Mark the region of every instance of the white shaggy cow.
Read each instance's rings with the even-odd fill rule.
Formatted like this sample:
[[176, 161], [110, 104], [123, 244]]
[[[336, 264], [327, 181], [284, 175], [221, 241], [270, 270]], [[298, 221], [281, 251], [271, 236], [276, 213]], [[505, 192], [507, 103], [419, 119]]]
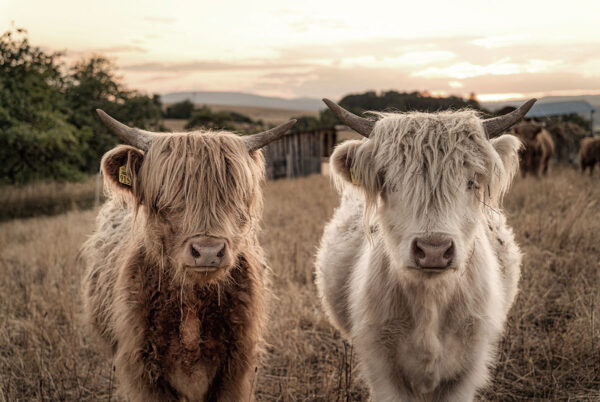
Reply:
[[393, 114], [379, 113], [377, 123], [354, 115], [325, 99], [331, 110], [346, 124], [369, 139], [348, 141], [337, 147], [331, 158], [333, 175], [342, 193], [341, 204], [325, 229], [316, 263], [316, 281], [324, 307], [331, 321], [353, 344], [375, 401], [467, 401], [473, 399], [476, 391], [485, 384], [508, 313], [517, 292], [520, 273], [521, 253], [500, 209], [502, 198], [518, 168], [519, 140], [510, 134], [488, 140], [517, 122], [533, 104], [533, 100], [511, 114], [482, 121], [474, 111]]

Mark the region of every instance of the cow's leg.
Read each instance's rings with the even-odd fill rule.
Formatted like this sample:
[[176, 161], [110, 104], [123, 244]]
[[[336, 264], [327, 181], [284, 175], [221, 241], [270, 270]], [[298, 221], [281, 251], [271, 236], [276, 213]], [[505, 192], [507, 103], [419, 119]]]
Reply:
[[115, 371], [121, 389], [127, 400], [136, 402], [149, 401], [171, 401], [177, 399], [175, 392], [164, 378], [161, 367], [156, 351], [156, 347], [147, 339], [148, 327], [146, 307], [149, 305], [146, 294], [142, 287], [143, 280], [139, 276], [144, 274], [137, 268], [139, 264], [131, 263], [120, 274], [116, 284], [116, 295], [114, 304], [119, 307], [115, 311], [114, 326], [118, 341], [114, 359]]
[[230, 339], [231, 344], [231, 348], [227, 354], [227, 359], [220, 368], [214, 381], [208, 393], [207, 400], [211, 401], [213, 400], [221, 402], [253, 401], [253, 389], [256, 385], [256, 374], [258, 355], [258, 340], [259, 327], [252, 327], [258, 323], [250, 322], [247, 327], [238, 332], [234, 335], [238, 339]]
[[355, 349], [360, 362], [361, 372], [370, 386], [372, 401], [377, 402], [412, 401], [414, 398], [405, 387], [400, 378], [394, 374], [398, 372], [395, 367], [393, 360], [395, 357], [395, 353], [379, 344], [374, 341], [370, 342], [363, 338], [362, 340], [355, 339]]
[[544, 160], [543, 167], [543, 172], [542, 172], [544, 176], [547, 175], [548, 169], [549, 168], [550, 160], [549, 158], [548, 158]]
[[125, 399], [134, 402], [145, 402], [174, 401], [178, 399], [175, 392], [161, 375], [161, 371], [158, 362], [148, 361], [141, 356], [153, 352], [146, 347], [141, 350], [130, 351], [126, 353], [117, 353], [117, 358], [115, 361], [115, 369], [121, 392], [124, 394]]
[[255, 375], [255, 370], [253, 370], [251, 365], [244, 362], [236, 362], [236, 365], [231, 365], [220, 374], [221, 378], [217, 380], [216, 389], [210, 390], [208, 400], [211, 400], [227, 402], [254, 401], [253, 390], [253, 384], [256, 380]]
[[[468, 372], [463, 374], [458, 378], [449, 383], [442, 385], [435, 393], [434, 397], [432, 398], [434, 402], [466, 402], [474, 400], [477, 389], [481, 388], [487, 381], [488, 373], [487, 360], [488, 356], [487, 351], [481, 353]], [[485, 345], [484, 348], [488, 349], [491, 345]]]

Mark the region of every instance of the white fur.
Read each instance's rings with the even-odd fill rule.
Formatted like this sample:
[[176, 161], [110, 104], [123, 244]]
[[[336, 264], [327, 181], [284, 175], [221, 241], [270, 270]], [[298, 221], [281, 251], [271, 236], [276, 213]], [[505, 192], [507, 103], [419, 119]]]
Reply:
[[[376, 402], [405, 400], [458, 401], [472, 400], [477, 390], [487, 383], [489, 367], [495, 358], [497, 344], [516, 293], [520, 274], [521, 253], [500, 209], [502, 197], [518, 168], [519, 141], [515, 137], [506, 135], [490, 141], [486, 139], [478, 116], [473, 112], [446, 112], [435, 114], [414, 113], [382, 115], [368, 140], [346, 142], [338, 147], [331, 158], [333, 175], [342, 193], [341, 204], [325, 229], [316, 261], [316, 280], [324, 308], [332, 322], [355, 346], [362, 370]], [[424, 273], [416, 269], [410, 254], [410, 245], [415, 237], [441, 232], [453, 239], [456, 250], [455, 261], [452, 267], [439, 274]], [[467, 189], [468, 180], [476, 180], [480, 189]], [[348, 172], [353, 168], [354, 184]]]

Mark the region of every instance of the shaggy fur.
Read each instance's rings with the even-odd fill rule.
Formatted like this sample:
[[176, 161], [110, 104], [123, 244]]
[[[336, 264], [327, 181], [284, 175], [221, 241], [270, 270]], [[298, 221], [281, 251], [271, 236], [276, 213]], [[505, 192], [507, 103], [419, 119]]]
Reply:
[[554, 154], [555, 150], [554, 142], [551, 135], [543, 125], [533, 122], [525, 122], [513, 128], [512, 133], [519, 137], [525, 146], [520, 152], [521, 168], [522, 176], [525, 177], [528, 173], [539, 177], [540, 173], [546, 176], [550, 162]]
[[[124, 397], [132, 401], [201, 400], [235, 401], [251, 399], [251, 384], [257, 357], [257, 346], [265, 320], [266, 266], [257, 238], [262, 207], [261, 185], [264, 174], [264, 162], [260, 150], [249, 154], [240, 138], [230, 133], [197, 132], [159, 136], [146, 154], [130, 146], [119, 146], [106, 154], [102, 161], [102, 170], [110, 197], [98, 215], [96, 233], [83, 245], [82, 254], [86, 267], [83, 289], [85, 312], [93, 332], [98, 335], [113, 360], [119, 389]], [[224, 238], [235, 257], [232, 265], [214, 273], [203, 273], [187, 270], [179, 261], [183, 246], [190, 237], [198, 235]], [[118, 166], [125, 166], [132, 183], [131, 188], [118, 182]]]
[[[334, 178], [342, 194], [341, 204], [325, 229], [316, 261], [316, 281], [324, 307], [331, 321], [354, 345], [374, 401], [422, 400], [437, 401], [465, 401], [473, 399], [476, 390], [485, 384], [507, 314], [517, 293], [521, 256], [512, 232], [500, 210], [503, 195], [507, 190], [518, 167], [519, 140], [509, 134], [487, 141], [478, 115], [471, 111], [438, 113], [378, 114], [380, 118], [368, 140], [348, 141], [337, 147], [331, 159]], [[440, 273], [423, 272], [416, 268], [410, 252], [413, 238], [442, 232], [452, 238], [456, 247], [455, 261], [451, 267]]]
[[595, 137], [593, 138], [584, 138], [581, 142], [579, 156], [579, 163], [582, 174], [588, 167], [591, 176], [592, 176], [595, 165], [600, 162], [600, 137]]

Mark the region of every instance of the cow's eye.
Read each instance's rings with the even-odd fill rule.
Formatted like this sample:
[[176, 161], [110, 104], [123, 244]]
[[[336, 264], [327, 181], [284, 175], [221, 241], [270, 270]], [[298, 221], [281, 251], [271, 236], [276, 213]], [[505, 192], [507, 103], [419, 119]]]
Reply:
[[480, 187], [479, 183], [474, 179], [470, 179], [469, 181], [468, 179], [467, 186], [468, 190], [477, 189], [481, 188]]

